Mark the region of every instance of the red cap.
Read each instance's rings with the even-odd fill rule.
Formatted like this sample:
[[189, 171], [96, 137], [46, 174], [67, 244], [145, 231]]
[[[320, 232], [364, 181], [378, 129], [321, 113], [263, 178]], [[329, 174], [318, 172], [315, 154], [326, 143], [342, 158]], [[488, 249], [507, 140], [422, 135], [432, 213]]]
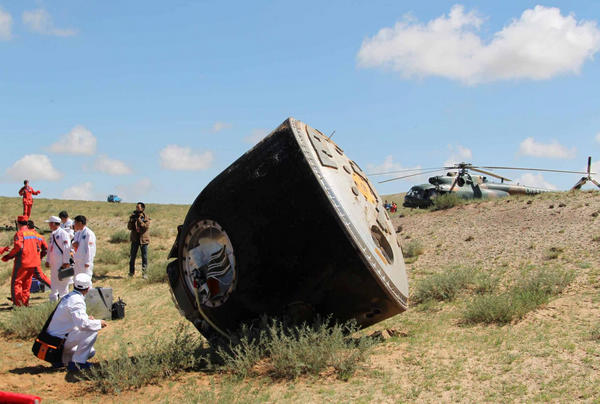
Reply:
[[17, 217], [17, 221], [20, 222], [27, 222], [29, 219], [29, 217], [24, 215], [21, 215]]

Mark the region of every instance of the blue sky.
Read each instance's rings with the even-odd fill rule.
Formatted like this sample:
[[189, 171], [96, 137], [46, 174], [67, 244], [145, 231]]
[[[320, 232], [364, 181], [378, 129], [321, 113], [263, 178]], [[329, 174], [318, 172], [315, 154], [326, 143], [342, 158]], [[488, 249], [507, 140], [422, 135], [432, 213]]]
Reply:
[[[0, 195], [14, 196], [26, 176], [45, 198], [103, 199], [110, 193], [118, 193], [130, 201], [190, 203], [208, 182], [288, 116], [298, 118], [328, 134], [335, 130], [334, 140], [367, 171], [440, 166], [456, 160], [485, 165], [509, 165], [583, 170], [588, 154], [600, 162], [600, 29], [600, 3], [593, 1], [539, 3], [526, 1], [482, 2], [433, 1], [429, 2], [389, 1], [270, 2], [138, 1], [121, 2], [0, 0], [0, 136], [5, 154], [0, 163]], [[579, 175], [501, 173], [520, 182], [566, 189], [576, 182]], [[381, 193], [403, 192], [423, 178], [377, 185]]]

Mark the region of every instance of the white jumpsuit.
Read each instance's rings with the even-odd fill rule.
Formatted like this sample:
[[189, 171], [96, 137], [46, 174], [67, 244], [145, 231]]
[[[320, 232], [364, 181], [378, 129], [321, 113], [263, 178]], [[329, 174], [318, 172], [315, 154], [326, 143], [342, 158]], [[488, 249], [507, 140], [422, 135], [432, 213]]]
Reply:
[[[74, 256], [74, 274], [75, 276], [80, 273], [87, 273], [91, 277], [93, 274], [93, 262], [96, 251], [96, 237], [93, 231], [86, 227], [79, 231], [75, 235], [74, 243], [77, 242], [78, 246]], [[84, 266], [89, 264], [88, 269]]]
[[60, 225], [61, 228], [67, 231], [67, 232], [70, 236], [71, 240], [75, 237], [74, 236], [75, 233], [73, 229], [73, 220], [69, 218], [66, 218], [68, 219], [64, 222], [61, 222]]
[[96, 340], [98, 332], [101, 328], [101, 320], [90, 320], [86, 312], [86, 307], [84, 295], [78, 291], [74, 290], [68, 294], [62, 299], [57, 308], [47, 329], [48, 334], [61, 338], [66, 338], [62, 359], [64, 363], [73, 362], [84, 364], [95, 352], [93, 346]]
[[48, 243], [48, 253], [46, 257], [46, 261], [50, 266], [51, 290], [49, 297], [51, 301], [55, 301], [68, 293], [68, 286], [72, 281], [72, 277], [63, 278], [61, 281], [58, 277], [58, 272], [63, 264], [69, 264], [71, 245], [70, 235], [63, 229], [59, 227], [50, 234], [50, 240]]

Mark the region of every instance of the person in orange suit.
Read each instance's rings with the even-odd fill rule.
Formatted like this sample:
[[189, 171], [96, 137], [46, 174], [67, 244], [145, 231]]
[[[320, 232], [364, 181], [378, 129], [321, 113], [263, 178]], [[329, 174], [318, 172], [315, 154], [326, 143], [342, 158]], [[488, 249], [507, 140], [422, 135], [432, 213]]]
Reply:
[[31, 215], [31, 211], [33, 203], [33, 199], [32, 195], [38, 195], [42, 192], [39, 190], [35, 191], [32, 187], [29, 186], [29, 180], [24, 180], [24, 185], [19, 191], [19, 195], [23, 196], [23, 216], [27, 216], [29, 218]]
[[[28, 220], [27, 226], [29, 230], [35, 231], [36, 237], [41, 238], [42, 242], [40, 258], [44, 257], [47, 254], [48, 248], [47, 242], [46, 242], [44, 237], [35, 230], [35, 226], [33, 220]], [[51, 288], [51, 281], [49, 277], [45, 274], [40, 265], [34, 273], [34, 277], [42, 283], [49, 289]]]
[[46, 253], [47, 249], [47, 245], [44, 239], [34, 230], [27, 228], [28, 217], [24, 215], [17, 217], [18, 229], [14, 237], [14, 244], [12, 249], [9, 253], [2, 257], [2, 261], [6, 262], [11, 259], [15, 259], [13, 267], [13, 271], [11, 279], [11, 297], [14, 306], [28, 306], [32, 278], [35, 274], [40, 272], [41, 264], [41, 259]]

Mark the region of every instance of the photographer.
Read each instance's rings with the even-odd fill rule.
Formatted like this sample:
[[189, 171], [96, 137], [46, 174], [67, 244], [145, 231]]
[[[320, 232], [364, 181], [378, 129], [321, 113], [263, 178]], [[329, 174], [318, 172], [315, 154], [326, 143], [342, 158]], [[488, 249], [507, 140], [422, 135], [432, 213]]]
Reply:
[[147, 253], [150, 240], [148, 229], [150, 224], [150, 218], [148, 218], [144, 212], [145, 208], [145, 204], [141, 202], [137, 202], [136, 209], [130, 217], [128, 223], [128, 228], [131, 232], [130, 237], [131, 244], [129, 274], [130, 277], [134, 276], [135, 272], [135, 262], [137, 255], [138, 248], [141, 248], [142, 262], [142, 277], [147, 280]]

